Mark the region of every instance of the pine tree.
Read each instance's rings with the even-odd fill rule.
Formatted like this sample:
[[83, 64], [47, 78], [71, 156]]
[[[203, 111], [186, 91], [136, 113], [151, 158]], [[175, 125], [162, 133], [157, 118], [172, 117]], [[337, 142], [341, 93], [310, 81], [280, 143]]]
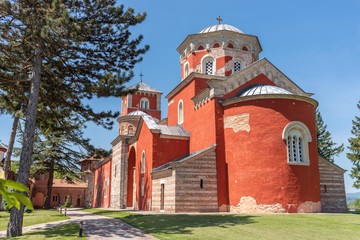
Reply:
[[[0, 81], [7, 84], [1, 84], [1, 94], [8, 94], [12, 92], [13, 84], [22, 84], [29, 87], [22, 94], [26, 99], [26, 120], [17, 181], [26, 184], [29, 176], [37, 120], [42, 119], [45, 123], [44, 117], [37, 117], [39, 109], [39, 116], [57, 103], [58, 107], [72, 108], [80, 120], [91, 121], [106, 128], [111, 128], [115, 117], [119, 114], [110, 112], [96, 112], [89, 106], [84, 104], [84, 100], [99, 97], [121, 96], [127, 93], [123, 85], [133, 77], [131, 70], [135, 64], [142, 60], [142, 55], [148, 50], [148, 46], [139, 47], [143, 36], [132, 37], [128, 28], [142, 22], [145, 18], [145, 14], [134, 14], [134, 10], [130, 8], [125, 11], [122, 5], [117, 5], [115, 0], [50, 0], [28, 1], [5, 0], [0, 3]], [[17, 211], [14, 207], [11, 211], [7, 236], [18, 236], [22, 234], [22, 228], [23, 210]]]
[[327, 130], [327, 126], [324, 122], [322, 118], [321, 114], [319, 110], [316, 110], [316, 115], [317, 135], [318, 149], [318, 153], [327, 160], [331, 162], [334, 162], [334, 156], [338, 156], [340, 153], [344, 151], [344, 146], [342, 143], [340, 146], [336, 146], [337, 144], [332, 141], [331, 133]]
[[[353, 164], [350, 175], [355, 181], [353, 185], [356, 188], [360, 189], [360, 118], [359, 116], [355, 116], [355, 120], [352, 121], [353, 126], [351, 132], [353, 136], [349, 138], [349, 144], [348, 148], [350, 151], [350, 153], [347, 153], [347, 157]], [[360, 111], [360, 99], [357, 105], [357, 106]]]

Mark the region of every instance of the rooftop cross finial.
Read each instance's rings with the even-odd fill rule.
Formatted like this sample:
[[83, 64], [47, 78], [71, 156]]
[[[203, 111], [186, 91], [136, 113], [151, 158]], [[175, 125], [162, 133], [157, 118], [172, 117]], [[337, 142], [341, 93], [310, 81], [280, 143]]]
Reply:
[[222, 21], [224, 20], [219, 16], [217, 17], [218, 23], [219, 26], [221, 24], [221, 20]]
[[142, 79], [143, 75], [144, 76], [142, 73], [141, 71], [140, 75], [139, 73], [141, 84], [143, 80]]

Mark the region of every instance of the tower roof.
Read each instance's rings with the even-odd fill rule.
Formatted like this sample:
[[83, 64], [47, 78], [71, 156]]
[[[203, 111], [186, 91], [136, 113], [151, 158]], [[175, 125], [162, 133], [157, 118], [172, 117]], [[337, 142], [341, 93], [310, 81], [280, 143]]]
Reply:
[[162, 93], [162, 92], [152, 87], [151, 87], [143, 82], [140, 82], [128, 88], [129, 90], [134, 89], [138, 89], [140, 91], [153, 92], [158, 93]]
[[233, 26], [226, 24], [217, 24], [215, 25], [210, 26], [206, 28], [205, 28], [198, 33], [202, 34], [200, 33], [206, 33], [220, 31], [225, 30], [234, 32], [243, 33], [241, 30]]

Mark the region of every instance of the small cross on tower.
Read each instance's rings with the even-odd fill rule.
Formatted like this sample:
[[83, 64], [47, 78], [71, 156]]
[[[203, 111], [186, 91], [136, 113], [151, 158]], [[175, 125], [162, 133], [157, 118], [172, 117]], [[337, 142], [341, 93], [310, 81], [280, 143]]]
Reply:
[[222, 21], [224, 20], [219, 16], [217, 17], [218, 23], [219, 26], [221, 24], [221, 20]]
[[143, 75], [144, 76], [142, 73], [141, 71], [140, 75], [139, 73], [141, 84], [143, 80], [142, 79]]

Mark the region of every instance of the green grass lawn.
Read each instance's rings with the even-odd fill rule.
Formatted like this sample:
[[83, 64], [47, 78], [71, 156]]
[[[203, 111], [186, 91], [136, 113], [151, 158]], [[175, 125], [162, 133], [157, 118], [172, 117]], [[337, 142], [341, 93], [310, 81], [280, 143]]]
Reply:
[[162, 240], [169, 239], [173, 240], [188, 239], [225, 240], [230, 239], [251, 239], [255, 240], [262, 239], [280, 240], [284, 239], [289, 240], [294, 239], [311, 240], [328, 239], [360, 240], [360, 215], [354, 214], [271, 214], [267, 215], [221, 214], [201, 214], [197, 215], [177, 214], [155, 214], [143, 215], [126, 212], [114, 212], [101, 209], [88, 209], [85, 211], [93, 213], [120, 219]]
[[69, 240], [76, 239], [86, 239], [86, 237], [78, 237], [79, 231], [79, 227], [77, 223], [72, 223], [61, 226], [52, 228], [39, 231], [29, 232], [20, 237], [15, 237], [10, 239], [23, 239], [34, 240], [53, 239], [60, 239], [58, 240], [65, 239]]
[[[66, 217], [58, 213], [57, 211], [53, 210], [36, 210], [31, 213], [24, 213], [24, 222], [23, 226], [27, 226], [37, 224], [51, 222], [69, 219], [69, 217]], [[2, 230], [6, 230], [7, 228], [8, 221], [9, 217], [9, 213], [5, 211], [0, 211], [0, 231]]]

